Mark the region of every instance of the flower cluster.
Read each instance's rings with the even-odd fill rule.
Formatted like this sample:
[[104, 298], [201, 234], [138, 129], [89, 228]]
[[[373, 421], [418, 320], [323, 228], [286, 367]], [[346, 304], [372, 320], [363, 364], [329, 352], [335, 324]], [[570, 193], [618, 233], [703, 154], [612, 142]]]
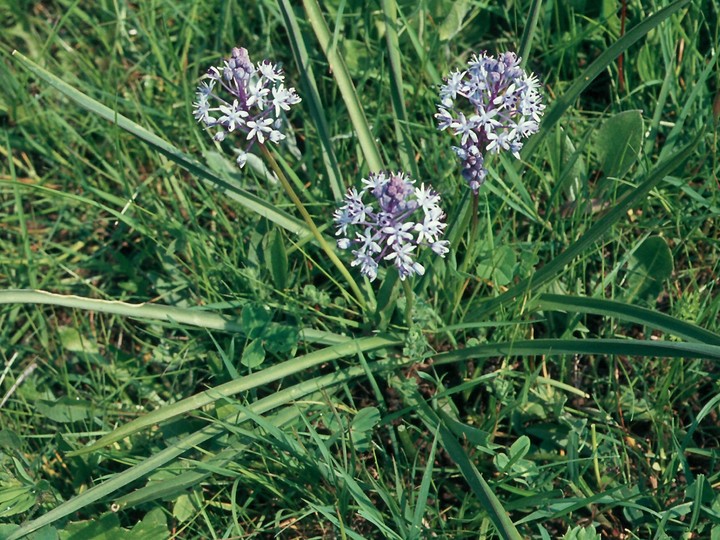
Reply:
[[451, 129], [460, 139], [460, 147], [452, 147], [463, 164], [463, 176], [468, 182], [471, 189], [476, 193], [488, 174], [484, 165], [484, 156], [486, 152], [498, 153], [502, 150], [509, 151], [518, 159], [523, 139], [538, 131], [540, 119], [545, 107], [538, 91], [540, 84], [536, 76], [525, 72], [520, 66], [521, 59], [511, 52], [500, 54], [497, 59], [484, 52], [473, 56], [465, 71], [455, 71], [448, 76], [440, 91], [441, 102], [438, 106], [438, 112], [435, 116], [440, 130]]
[[[371, 173], [367, 179], [362, 179], [363, 187], [359, 192], [352, 187], [346, 195], [345, 204], [334, 213], [334, 220], [337, 226], [338, 245], [340, 249], [355, 248], [351, 251], [355, 257], [351, 266], [360, 266], [361, 273], [375, 280], [380, 260], [390, 261], [397, 267], [401, 281], [411, 274], [424, 274], [425, 269], [416, 259], [415, 249], [423, 246], [430, 247], [437, 255], [444, 256], [448, 250], [449, 242], [439, 239], [446, 226], [444, 221], [445, 215], [438, 205], [440, 197], [432, 188], [422, 185], [418, 188], [414, 186], [414, 181], [401, 172], [395, 173]], [[372, 198], [366, 205], [363, 199], [368, 193]]]
[[214, 136], [215, 141], [223, 141], [228, 133], [237, 131], [245, 135], [248, 142], [244, 149], [238, 150], [237, 164], [242, 168], [247, 160], [247, 153], [256, 142], [262, 145], [266, 140], [277, 143], [286, 137], [281, 131], [283, 122], [282, 113], [301, 101], [294, 88], [285, 88], [283, 71], [274, 64], [266, 60], [253, 66], [245, 48], [233, 48], [231, 57], [225, 60], [222, 66], [210, 68], [206, 76], [207, 81], [200, 84], [193, 112], [196, 119], [211, 128], [218, 128]]

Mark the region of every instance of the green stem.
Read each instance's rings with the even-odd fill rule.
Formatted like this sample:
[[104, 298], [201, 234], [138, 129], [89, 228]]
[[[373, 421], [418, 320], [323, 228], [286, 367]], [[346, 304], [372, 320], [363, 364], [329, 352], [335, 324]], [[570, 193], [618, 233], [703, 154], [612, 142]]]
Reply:
[[412, 327], [412, 315], [414, 294], [411, 286], [408, 279], [406, 279], [401, 281], [405, 295], [406, 304], [405, 315], [405, 319], [408, 327]]
[[[476, 193], [472, 193], [472, 201], [470, 235], [467, 242], [467, 247], [465, 256], [459, 268], [460, 273], [466, 273], [469, 266], [475, 261], [476, 255], [475, 251], [476, 249], [477, 234], [479, 226], [478, 212], [479, 200], [479, 195]], [[459, 287], [455, 297], [453, 312], [455, 311], [468, 284], [468, 280], [466, 278]]]
[[286, 176], [279, 165], [266, 146], [260, 145], [261, 150], [281, 183], [286, 192], [300, 213], [315, 238], [330, 260], [340, 272], [346, 280], [353, 292], [358, 303], [365, 312], [366, 304], [365, 298], [356, 282], [344, 264], [337, 256], [316, 225], [306, 208], [293, 189]]

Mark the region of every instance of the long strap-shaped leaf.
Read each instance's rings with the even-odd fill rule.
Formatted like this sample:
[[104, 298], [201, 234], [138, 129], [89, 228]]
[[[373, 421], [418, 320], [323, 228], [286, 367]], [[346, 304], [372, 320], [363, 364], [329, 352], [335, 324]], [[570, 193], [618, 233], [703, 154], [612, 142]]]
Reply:
[[472, 315], [466, 317], [466, 319], [476, 319], [521, 295], [526, 294], [550, 281], [560, 273], [566, 265], [609, 232], [614, 224], [620, 220], [632, 207], [645, 198], [650, 191], [665, 177], [682, 165], [693, 153], [703, 134], [701, 133], [689, 144], [650, 171], [643, 182], [637, 187], [627, 192], [606, 214], [587, 230], [583, 236], [558, 255], [550, 262], [538, 270], [529, 278], [525, 279], [504, 293], [483, 303]]
[[669, 17], [690, 3], [690, 0], [680, 0], [662, 9], [639, 23], [602, 53], [598, 57], [553, 104], [543, 118], [541, 131], [527, 142], [523, 149], [523, 155], [531, 155], [551, 129], [562, 117], [566, 110], [570, 108], [578, 97], [592, 82], [600, 74], [623, 52], [649, 32], [658, 26]]
[[[157, 320], [189, 325], [209, 330], [216, 330], [234, 333], [247, 334], [240, 321], [211, 311], [183, 308], [152, 303], [131, 303], [88, 298], [74, 295], [63, 295], [40, 290], [12, 289], [0, 292], [0, 304], [25, 304], [54, 305], [96, 312], [113, 314], [140, 319]], [[307, 328], [300, 331], [300, 338], [307, 342], [331, 345], [348, 342], [350, 338], [329, 332]]]
[[591, 313], [612, 317], [658, 329], [686, 340], [720, 346], [720, 335], [700, 327], [696, 325], [656, 311], [607, 299], [547, 294], [542, 294], [531, 304], [531, 309], [542, 310], [557, 310], [570, 312]]
[[336, 156], [333, 150], [330, 137], [330, 133], [315, 79], [312, 66], [300, 28], [289, 0], [278, 0], [278, 6], [282, 15], [295, 61], [299, 69], [303, 88], [303, 100], [308, 108], [315, 125], [321, 145], [322, 154], [331, 190], [336, 201], [342, 200], [345, 194], [345, 187], [343, 183]]
[[[6, 540], [16, 540], [46, 525], [50, 524], [118, 491], [133, 482], [151, 473], [191, 449], [226, 431], [222, 425], [213, 424], [171, 445], [134, 466], [93, 487], [65, 502], [38, 518], [25, 524], [8, 536]], [[365, 368], [361, 366], [354, 366], [337, 372], [308, 380], [259, 400], [248, 407], [249, 411], [258, 415], [291, 403], [308, 395], [351, 380], [366, 374]], [[372, 364], [370, 369], [374, 371], [393, 370], [409, 363], [410, 359], [390, 359], [378, 361]], [[250, 419], [249, 415], [241, 412], [234, 419], [233, 423], [238, 425]]]
[[404, 394], [405, 402], [409, 405], [416, 407], [417, 413], [430, 432], [436, 432], [442, 446], [457, 465], [466, 481], [484, 508], [492, 522], [495, 526], [500, 537], [506, 540], [522, 540], [521, 536], [507, 514], [499, 500], [483, 477], [472, 462], [465, 451], [451, 431], [437, 414], [415, 389], [410, 390], [402, 386], [399, 391]]
[[[395, 0], [380, 0], [384, 16], [387, 51], [389, 61], [392, 105], [394, 113], [393, 117], [398, 145], [397, 149], [403, 169], [407, 172], [411, 173], [414, 178], [419, 178], [418, 166], [413, 158], [413, 146], [410, 134], [408, 117], [405, 105], [401, 59], [397, 25], [397, 4]], [[402, 140], [402, 145], [399, 144]]]
[[27, 69], [87, 110], [113, 123], [145, 142], [176, 163], [205, 182], [224, 191], [227, 196], [254, 212], [293, 233], [301, 235], [310, 235], [311, 233], [303, 222], [284, 212], [278, 210], [277, 206], [267, 203], [249, 192], [227, 182], [202, 165], [190, 158], [174, 146], [136, 123], [83, 93], [33, 62], [17, 51], [13, 51], [13, 56]]
[[398, 345], [403, 342], [394, 338], [379, 336], [363, 338], [332, 346], [297, 357], [241, 378], [209, 389], [175, 403], [150, 412], [122, 426], [98, 440], [93, 444], [69, 455], [77, 455], [89, 453], [126, 437], [145, 428], [195, 410], [224, 398], [265, 385], [324, 363], [355, 354]]
[[332, 72], [348, 111], [352, 123], [357, 135], [364, 156], [367, 161], [370, 171], [379, 171], [383, 169], [383, 165], [380, 153], [370, 129], [345, 62], [336, 45], [332, 47], [332, 36], [323, 16], [317, 0], [304, 0], [303, 4], [307, 13], [309, 21], [315, 33], [319, 43], [328, 60]]
[[518, 357], [530, 355], [539, 356], [563, 355], [567, 354], [641, 356], [665, 358], [701, 358], [711, 360], [720, 360], [720, 346], [697, 343], [624, 339], [539, 339], [537, 340], [522, 340], [511, 342], [491, 343], [444, 353], [434, 357], [434, 365], [448, 364], [473, 358], [485, 358], [499, 356], [511, 356]]

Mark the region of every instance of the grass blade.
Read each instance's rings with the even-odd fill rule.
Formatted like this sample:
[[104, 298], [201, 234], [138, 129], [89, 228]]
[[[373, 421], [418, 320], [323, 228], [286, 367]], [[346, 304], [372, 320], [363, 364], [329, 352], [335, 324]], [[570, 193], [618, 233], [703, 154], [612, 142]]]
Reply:
[[550, 262], [541, 268], [529, 278], [523, 280], [501, 295], [486, 301], [473, 315], [466, 318], [479, 319], [481, 315], [489, 312], [521, 295], [526, 294], [550, 281], [560, 273], [563, 268], [584, 251], [611, 230], [612, 226], [624, 216], [630, 208], [645, 198], [650, 191], [666, 176], [670, 174], [691, 157], [703, 134], [699, 134], [694, 140], [672, 156], [661, 163], [648, 173], [647, 179], [637, 187], [625, 193], [607, 213], [587, 230], [583, 236], [558, 255]]
[[533, 0], [529, 12], [526, 24], [524, 28], [519, 50], [518, 54], [522, 59], [523, 68], [526, 65], [532, 44], [532, 42], [542, 6], [542, 0]]
[[353, 340], [349, 342], [332, 346], [294, 358], [268, 368], [204, 391], [175, 403], [150, 412], [122, 426], [101, 438], [91, 445], [76, 451], [70, 455], [77, 455], [89, 453], [128, 436], [142, 429], [167, 420], [179, 415], [191, 412], [216, 401], [251, 389], [259, 387], [300, 372], [320, 364], [358, 353], [399, 345], [401, 340], [388, 337], [376, 336]]
[[509, 356], [518, 357], [528, 355], [538, 356], [543, 355], [550, 356], [579, 354], [608, 356], [612, 355], [643, 356], [663, 358], [701, 358], [709, 360], [720, 360], [720, 346], [694, 343], [663, 341], [647, 341], [627, 339], [539, 339], [537, 340], [522, 340], [511, 342], [491, 343], [445, 353], [434, 356], [434, 364], [438, 365], [452, 363], [473, 358], [486, 358], [496, 356]]
[[655, 328], [684, 339], [697, 342], [720, 346], [720, 335], [693, 324], [656, 311], [607, 299], [547, 294], [542, 294], [532, 305], [532, 309], [543, 310], [555, 310], [603, 315]]
[[288, 0], [278, 0], [278, 4], [288, 35], [290, 44], [301, 78], [301, 84], [303, 88], [303, 100], [307, 105], [311, 117], [316, 127], [321, 145], [322, 155], [328, 177], [329, 184], [335, 201], [341, 201], [345, 193], [345, 187], [342, 182], [342, 177], [335, 154], [332, 147], [329, 129], [320, 97], [306, 46], [291, 4]]
[[247, 191], [230, 184], [199, 163], [191, 159], [177, 148], [148, 130], [76, 89], [33, 62], [17, 51], [12, 54], [24, 67], [85, 109], [113, 123], [149, 145], [189, 172], [215, 187], [220, 188], [224, 194], [250, 210], [293, 233], [300, 235], [310, 235], [311, 233], [303, 222], [279, 210], [273, 205], [266, 202]]
[[599, 75], [622, 53], [669, 17], [690, 3], [690, 0], [679, 0], [662, 9], [644, 20], [634, 27], [597, 57], [597, 58], [567, 90], [563, 95], [558, 98], [548, 110], [543, 119], [540, 132], [528, 140], [523, 149], [524, 155], [531, 155], [547, 135], [580, 95], [593, 81]]
[[[63, 295], [40, 290], [31, 290], [17, 289], [13, 290], [0, 291], [0, 304], [25, 304], [54, 305], [96, 312], [114, 314], [133, 318], [149, 320], [158, 320], [171, 323], [184, 324], [208, 330], [217, 330], [246, 335], [240, 320], [227, 317], [214, 312], [197, 309], [182, 308], [158, 304], [143, 303], [135, 304], [119, 301], [112, 301], [88, 298], [72, 295]], [[301, 336], [304, 341], [320, 343], [332, 345], [349, 341], [347, 337], [324, 331], [319, 331], [309, 328], [301, 331]]]
[[403, 83], [400, 48], [399, 44], [397, 27], [397, 15], [398, 7], [395, 0], [381, 0], [381, 5], [384, 17], [387, 49], [390, 71], [391, 99], [394, 113], [393, 117], [395, 128], [396, 137], [403, 145], [397, 145], [403, 169], [411, 174], [414, 179], [420, 177], [417, 165], [413, 157], [414, 153], [413, 146], [408, 127], [408, 120], [403, 89]]
[[[167, 448], [126, 470], [76, 496], [36, 519], [25, 524], [8, 536], [6, 540], [16, 540], [32, 532], [67, 516], [125, 487], [131, 483], [153, 472], [158, 468], [193, 448], [226, 431], [222, 425], [210, 425], [183, 439], [173, 443]], [[361, 366], [355, 366], [331, 374], [308, 380], [261, 399], [248, 406], [248, 410], [256, 415], [264, 413], [302, 398], [310, 394], [348, 381], [364, 375], [366, 370]], [[409, 362], [409, 360], [388, 359], [376, 362], [370, 366], [373, 371], [395, 369]], [[233, 423], [238, 425], [250, 419], [248, 414], [239, 413]]]
[[350, 118], [357, 135], [362, 151], [371, 172], [380, 171], [384, 168], [380, 154], [361, 105], [353, 83], [344, 60], [336, 47], [331, 47], [332, 36], [322, 14], [317, 0], [304, 0], [303, 4], [307, 13], [309, 21], [315, 33], [321, 47], [328, 61], [334, 77], [349, 113]]
[[441, 444], [460, 469], [463, 476], [482, 505], [495, 526], [500, 537], [506, 540], [522, 540], [521, 536], [508, 516], [502, 505], [453, 434], [430, 406], [419, 394], [416, 390], [399, 385], [407, 403], [417, 408], [417, 413], [423, 422], [431, 432], [437, 432]]

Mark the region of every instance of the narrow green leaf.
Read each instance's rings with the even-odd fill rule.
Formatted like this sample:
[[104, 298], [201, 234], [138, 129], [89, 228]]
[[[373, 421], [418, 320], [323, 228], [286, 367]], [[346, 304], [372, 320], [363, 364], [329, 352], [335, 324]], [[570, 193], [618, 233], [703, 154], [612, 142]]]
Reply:
[[[247, 335], [248, 330], [245, 321], [202, 309], [192, 309], [148, 303], [133, 304], [124, 302], [93, 299], [72, 295], [64, 295], [38, 290], [11, 289], [0, 292], [0, 304], [36, 304], [55, 305], [103, 313], [110, 313], [140, 319], [158, 320], [178, 324], [184, 324], [210, 330], [217, 330]], [[306, 342], [332, 345], [350, 341], [348, 337], [307, 328], [300, 331], [300, 337]]]
[[506, 356], [521, 357], [527, 355], [539, 356], [576, 355], [591, 355], [610, 356], [614, 355], [637, 356], [644, 356], [658, 358], [701, 358], [709, 360], [720, 360], [720, 346], [694, 343], [662, 341], [648, 341], [625, 339], [539, 339], [485, 344], [441, 354], [434, 357], [434, 365], [441, 365], [474, 358], [486, 358], [494, 356]]
[[[226, 431], [220, 424], [213, 424], [181, 440], [173, 442], [167, 447], [138, 464], [122, 472], [116, 474], [107, 480], [97, 484], [32, 521], [26, 523], [9, 535], [6, 540], [17, 540], [30, 533], [67, 516], [127, 486], [133, 482], [149, 474], [191, 449]], [[365, 367], [355, 366], [323, 376], [308, 380], [270, 395], [255, 402], [246, 409], [254, 414], [258, 415], [295, 401], [311, 394], [365, 375]], [[374, 371], [395, 370], [411, 361], [393, 358], [374, 362], [369, 369]], [[250, 414], [240, 412], [234, 419], [234, 425], [240, 425], [250, 418]]]
[[308, 15], [308, 19], [315, 33], [319, 43], [328, 60], [332, 72], [348, 111], [351, 120], [370, 171], [375, 172], [384, 169], [380, 154], [361, 105], [351, 78], [344, 60], [337, 47], [331, 47], [331, 34], [323, 16], [317, 0], [304, 0], [303, 4]]
[[441, 41], [446, 41], [450, 40], [459, 33], [462, 28], [463, 20], [466, 15], [471, 9], [471, 3], [467, 0], [457, 0], [452, 3], [449, 12], [438, 28], [439, 37]]
[[127, 118], [76, 89], [22, 55], [17, 51], [13, 51], [13, 55], [21, 65], [87, 110], [115, 124], [148, 144], [177, 164], [207, 183], [217, 188], [224, 194], [250, 210], [295, 234], [310, 236], [311, 232], [303, 222], [279, 210], [273, 205], [240, 188], [225, 181], [210, 170], [187, 156], [171, 144]]
[[720, 335], [704, 329], [696, 325], [656, 311], [616, 301], [598, 298], [593, 298], [547, 294], [542, 294], [530, 305], [530, 309], [539, 310], [555, 310], [573, 312], [590, 313], [612, 317], [622, 320], [648, 326], [687, 340], [713, 345], [720, 346]]
[[522, 65], [524, 66], [527, 62], [529, 56], [536, 27], [538, 22], [542, 4], [542, 0], [532, 0], [528, 15], [521, 39], [518, 55], [522, 58]]
[[543, 119], [540, 132], [528, 140], [523, 149], [523, 155], [531, 155], [544, 138], [560, 120], [565, 112], [572, 106], [583, 91], [593, 82], [595, 78], [607, 69], [616, 58], [645, 35], [658, 26], [669, 17], [690, 3], [690, 0], [678, 0], [654, 14], [644, 19], [638, 24], [627, 32], [617, 41], [602, 53], [598, 57], [553, 104], [546, 113]]
[[345, 193], [345, 187], [342, 182], [342, 177], [332, 145], [329, 128], [315, 78], [314, 73], [305, 42], [292, 6], [289, 0], [278, 0], [278, 6], [283, 19], [288, 36], [294, 59], [301, 77], [301, 82], [303, 102], [307, 108], [318, 132], [324, 164], [330, 187], [335, 201], [341, 201]]
[[481, 319], [483, 314], [487, 313], [523, 294], [527, 294], [557, 277], [566, 265], [609, 232], [614, 224], [626, 215], [627, 211], [640, 201], [666, 176], [681, 166], [686, 160], [692, 156], [695, 148], [701, 139], [703, 134], [698, 134], [693, 141], [675, 154], [657, 165], [640, 185], [626, 192], [606, 214], [588, 229], [584, 235], [559, 254], [550, 262], [542, 267], [531, 277], [522, 281], [504, 293], [485, 302], [471, 316], [465, 317], [472, 319]]
[[427, 506], [430, 486], [433, 476], [436, 450], [439, 442], [439, 430], [436, 430], [430, 452], [426, 460], [425, 470], [421, 482], [420, 488], [417, 493], [416, 506], [413, 515], [411, 530], [413, 538], [420, 538], [422, 520], [425, 514], [425, 510]]
[[150, 412], [120, 427], [92, 444], [69, 455], [79, 455], [89, 453], [126, 437], [142, 429], [203, 407], [216, 401], [281, 379], [327, 362], [358, 353], [398, 345], [402, 341], [388, 337], [376, 336], [357, 339], [350, 342], [329, 347], [294, 358], [239, 379], [231, 381], [159, 409]]
[[390, 72], [391, 94], [392, 104], [394, 113], [393, 119], [397, 141], [402, 143], [398, 148], [403, 170], [410, 172], [415, 179], [419, 178], [419, 173], [416, 161], [412, 158], [414, 154], [412, 141], [410, 135], [408, 119], [405, 103], [400, 50], [397, 26], [397, 4], [395, 0], [380, 0], [384, 16], [386, 41]]
[[414, 388], [404, 385], [399, 385], [399, 389], [408, 404], [415, 407], [420, 418], [430, 431], [438, 433], [440, 443], [459, 468], [469, 486], [482, 505], [496, 529], [500, 537], [506, 540], [522, 540], [521, 536], [507, 514], [501, 503], [483, 477], [472, 462], [463, 448], [452, 433], [433, 409], [417, 392]]

